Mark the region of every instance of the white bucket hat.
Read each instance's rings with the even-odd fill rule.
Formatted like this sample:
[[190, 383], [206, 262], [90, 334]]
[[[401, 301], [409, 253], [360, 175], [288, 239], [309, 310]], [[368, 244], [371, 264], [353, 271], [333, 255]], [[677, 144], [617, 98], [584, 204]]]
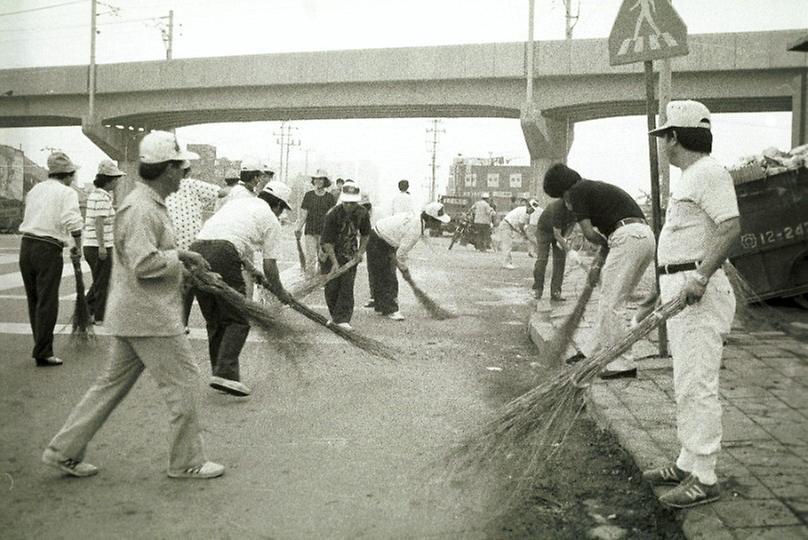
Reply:
[[193, 152], [182, 150], [174, 134], [169, 132], [159, 131], [152, 131], [143, 138], [139, 146], [139, 160], [141, 163], [152, 164], [170, 161], [185, 161], [199, 159], [199, 155]]
[[450, 216], [444, 213], [444, 204], [437, 202], [429, 202], [424, 208], [423, 212], [426, 214], [443, 223], [447, 223], [451, 220]]
[[682, 100], [680, 101], [670, 101], [666, 108], [666, 113], [667, 119], [666, 123], [653, 130], [649, 131], [650, 135], [660, 136], [669, 129], [677, 127], [686, 128], [696, 128], [711, 129], [710, 112], [705, 105], [699, 102], [690, 100]]
[[50, 154], [47, 160], [47, 165], [49, 174], [56, 174], [73, 173], [80, 167], [75, 164], [72, 161], [64, 152], [55, 152]]
[[339, 202], [361, 202], [361, 190], [359, 186], [356, 182], [352, 181], [346, 181], [343, 185], [339, 199]]
[[120, 177], [126, 175], [126, 173], [120, 170], [113, 161], [109, 160], [102, 160], [99, 164], [97, 174], [112, 177]]

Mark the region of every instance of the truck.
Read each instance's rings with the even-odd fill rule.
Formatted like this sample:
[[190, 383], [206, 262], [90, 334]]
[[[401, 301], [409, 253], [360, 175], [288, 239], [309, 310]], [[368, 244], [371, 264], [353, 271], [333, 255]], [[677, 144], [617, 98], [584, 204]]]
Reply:
[[460, 224], [464, 215], [470, 208], [473, 202], [471, 197], [451, 195], [445, 195], [440, 197], [440, 202], [444, 207], [444, 212], [451, 217], [451, 221], [443, 226], [443, 230], [453, 233]]
[[770, 175], [746, 174], [742, 171], [732, 171], [740, 214], [741, 236], [730, 252], [730, 260], [754, 291], [758, 300], [782, 297], [791, 297], [802, 307], [808, 309], [808, 170], [805, 166]]

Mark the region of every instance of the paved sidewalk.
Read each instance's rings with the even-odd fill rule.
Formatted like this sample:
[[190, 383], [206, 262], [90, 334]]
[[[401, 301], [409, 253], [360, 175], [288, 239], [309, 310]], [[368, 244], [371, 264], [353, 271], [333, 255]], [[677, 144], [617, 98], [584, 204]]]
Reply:
[[[808, 539], [808, 346], [779, 331], [751, 332], [737, 326], [729, 336], [724, 352], [721, 388], [724, 435], [718, 470], [723, 493], [720, 501], [681, 512], [683, 533], [689, 538], [720, 539]], [[623, 447], [630, 453], [641, 470], [669, 463], [677, 457], [679, 447], [676, 434], [671, 360], [658, 357], [658, 347], [654, 341], [640, 341], [633, 351], [639, 360], [639, 378], [595, 382], [587, 393], [588, 411], [603, 426], [614, 432]], [[583, 279], [583, 272], [570, 272], [565, 283], [566, 302], [559, 305], [540, 300], [528, 324], [531, 338], [539, 346], [551, 337], [554, 329], [572, 309]], [[591, 327], [591, 319], [585, 318], [573, 342], [582, 343]], [[590, 318], [597, 300], [597, 289], [588, 310]], [[658, 495], [671, 488], [658, 488]]]

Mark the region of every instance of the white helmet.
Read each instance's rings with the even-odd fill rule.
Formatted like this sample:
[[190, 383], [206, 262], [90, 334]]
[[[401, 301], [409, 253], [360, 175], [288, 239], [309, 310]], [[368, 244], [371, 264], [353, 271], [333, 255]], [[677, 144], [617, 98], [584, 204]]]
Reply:
[[278, 180], [270, 180], [262, 190], [262, 193], [266, 193], [275, 197], [281, 201], [285, 205], [287, 209], [291, 210], [291, 207], [288, 201], [291, 194], [291, 188], [284, 183]]
[[437, 202], [429, 202], [424, 208], [423, 212], [433, 218], [444, 223], [448, 223], [451, 219], [449, 215], [445, 214], [444, 209], [444, 204]]

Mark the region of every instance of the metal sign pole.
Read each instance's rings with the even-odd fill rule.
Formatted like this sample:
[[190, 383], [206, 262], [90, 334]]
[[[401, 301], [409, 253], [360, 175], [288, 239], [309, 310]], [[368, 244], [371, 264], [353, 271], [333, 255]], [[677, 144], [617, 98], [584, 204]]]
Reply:
[[[652, 223], [654, 236], [658, 239], [662, 224], [661, 215], [659, 180], [659, 168], [656, 137], [648, 134], [652, 208]], [[656, 112], [655, 103], [653, 61], [644, 61], [646, 90], [646, 111], [648, 132], [656, 128]], [[658, 329], [659, 344], [659, 356], [664, 357], [668, 356], [666, 325], [660, 325]], [[655, 285], [657, 294], [659, 294], [659, 277], [657, 257], [655, 252]]]

